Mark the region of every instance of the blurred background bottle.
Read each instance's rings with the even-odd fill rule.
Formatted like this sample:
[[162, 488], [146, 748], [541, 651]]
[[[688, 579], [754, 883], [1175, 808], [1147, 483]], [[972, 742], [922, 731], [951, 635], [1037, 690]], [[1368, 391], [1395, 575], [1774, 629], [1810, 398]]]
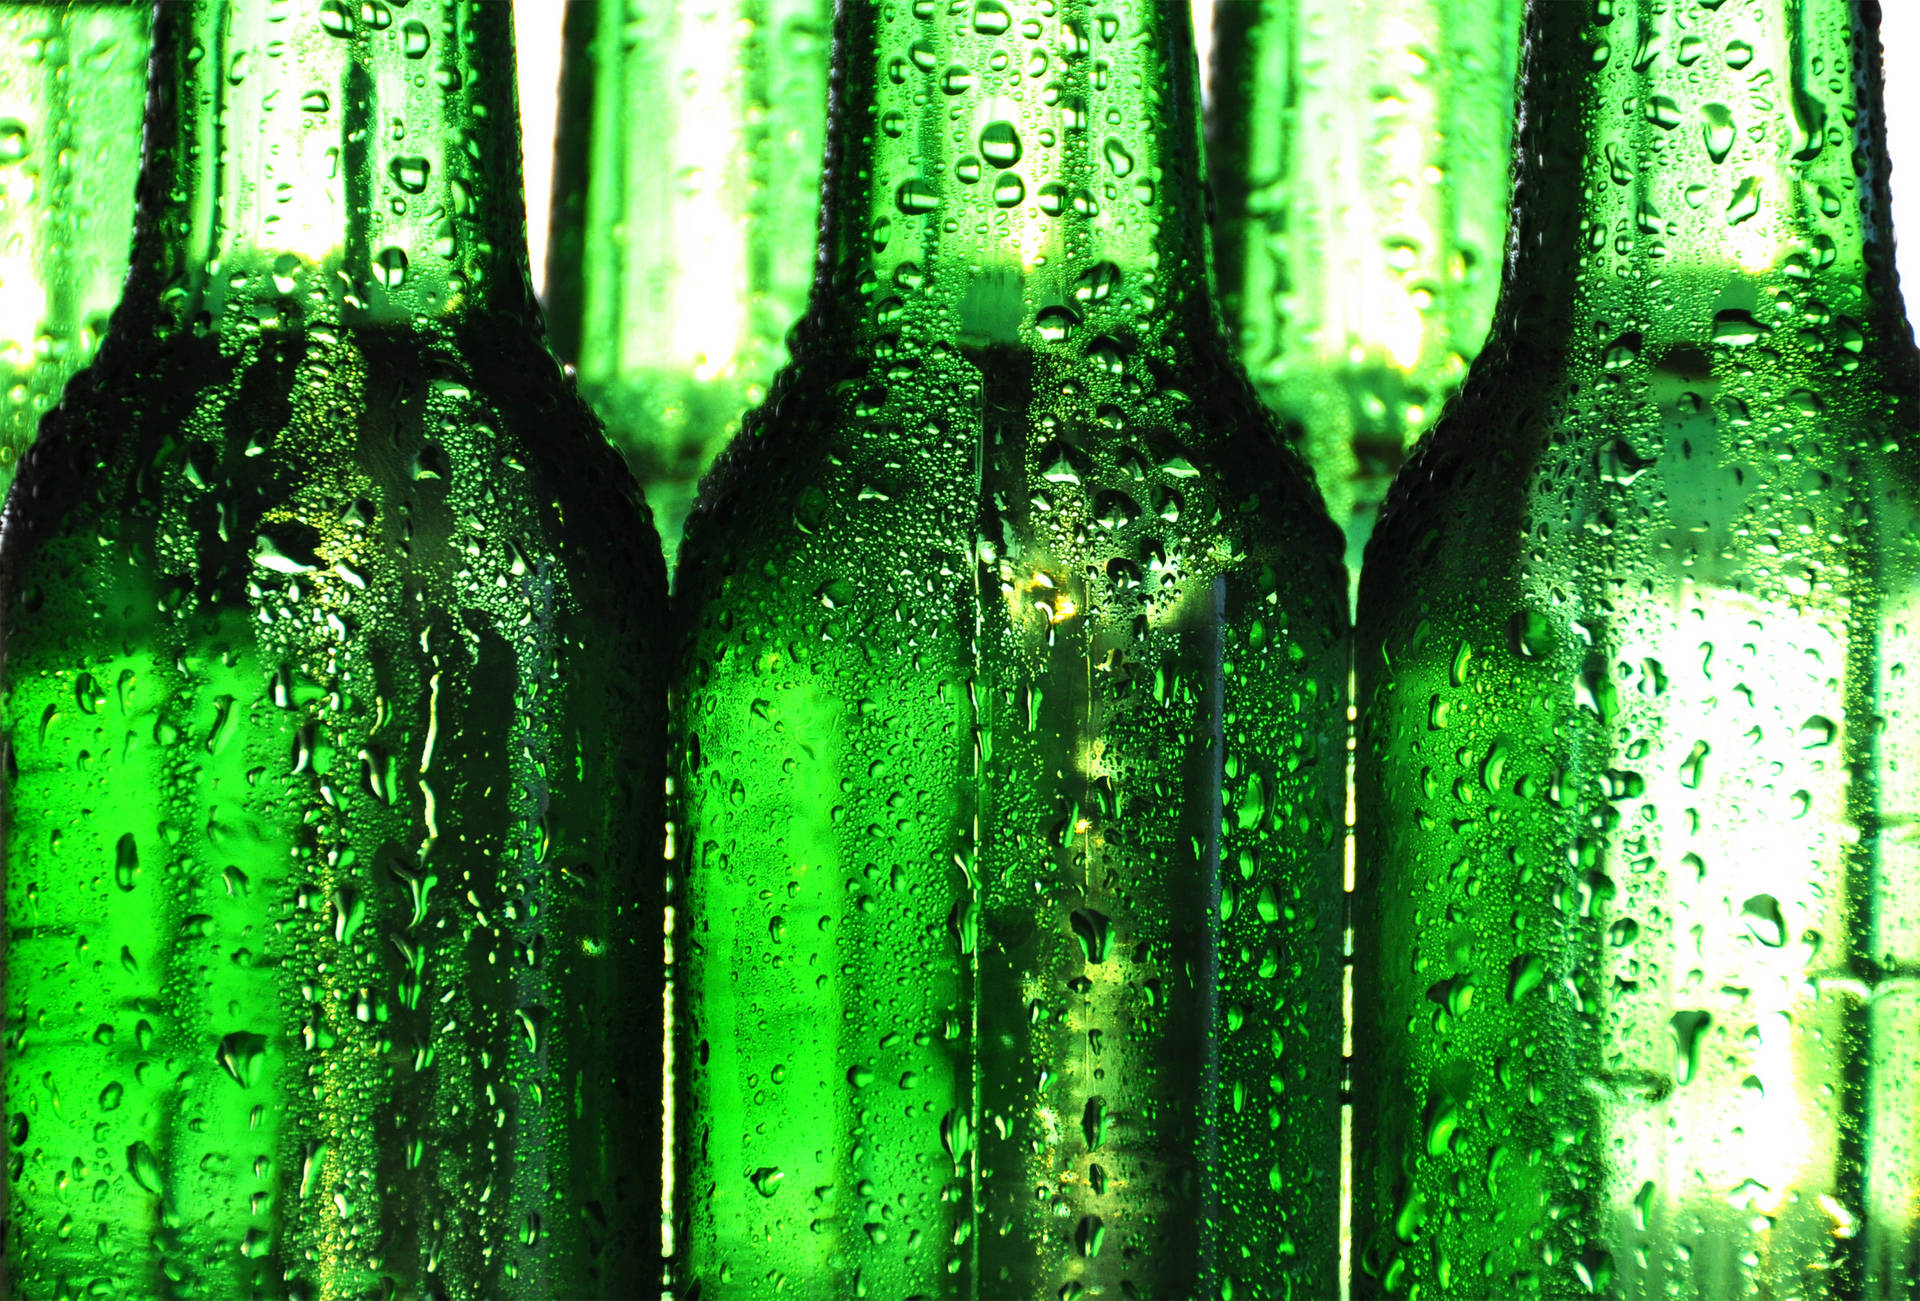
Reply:
[[785, 334], [803, 310], [814, 271], [832, 0], [577, 0], [565, 7], [564, 55], [546, 297], [551, 336], [643, 487], [659, 525], [670, 570], [699, 479], [786, 359]]
[[1894, 271], [1876, 0], [1805, 0], [1793, 5], [1533, 0], [1509, 269], [1494, 333], [1458, 399], [1400, 474], [1371, 543], [1360, 599], [1354, 1130], [1356, 1294], [1462, 1299], [1517, 1294], [1677, 1298], [1909, 1298], [1920, 1284], [1920, 1117], [1913, 1098], [1920, 1023], [1920, 377]]
[[1215, 243], [1221, 298], [1232, 339], [1259, 391], [1314, 469], [1331, 514], [1347, 533], [1349, 570], [1357, 581], [1362, 550], [1392, 473], [1462, 379], [1486, 335], [1499, 285], [1508, 204], [1510, 140], [1520, 31], [1520, 0], [1216, 0], [1208, 161], [1216, 200]]
[[69, 378], [90, 360], [120, 295], [130, 252], [149, 46], [149, 5], [138, 0], [96, 3], [0, 3], [0, 496], [11, 481], [18, 458], [35, 437], [41, 417], [59, 398]]
[[525, 256], [510, 6], [495, 1], [179, 0], [158, 6], [137, 242], [126, 298], [101, 346], [24, 458], [0, 535], [0, 628], [5, 632], [5, 1041], [0, 1070], [7, 1126], [6, 1285], [11, 1295], [302, 1299], [634, 1297], [658, 1281], [660, 1173], [664, 573], [656, 540], [627, 473], [540, 337]]

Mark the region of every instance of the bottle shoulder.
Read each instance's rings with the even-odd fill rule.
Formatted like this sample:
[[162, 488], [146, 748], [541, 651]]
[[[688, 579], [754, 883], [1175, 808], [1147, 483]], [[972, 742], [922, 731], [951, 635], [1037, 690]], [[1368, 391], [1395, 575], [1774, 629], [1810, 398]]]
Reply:
[[503, 575], [516, 590], [531, 571], [664, 602], [664, 574], [650, 520], [627, 473], [556, 364], [531, 334], [481, 329], [467, 334], [323, 329], [268, 334], [240, 343], [182, 334], [138, 342], [121, 339], [69, 391], [24, 462], [8, 510], [3, 569], [18, 576], [39, 552], [116, 549], [200, 583], [244, 586], [250, 575], [320, 573], [373, 585], [377, 571], [398, 585], [442, 585], [441, 599], [463, 601]]
[[1362, 635], [1453, 599], [1482, 600], [1502, 584], [1513, 599], [1601, 604], [1603, 586], [1644, 590], [1731, 586], [1783, 600], [1829, 591], [1920, 544], [1920, 399], [1912, 357], [1889, 345], [1833, 349], [1813, 362], [1774, 345], [1760, 331], [1729, 328], [1711, 345], [1651, 350], [1611, 335], [1590, 350], [1557, 352], [1496, 339], [1469, 382], [1402, 468], [1368, 549], [1361, 599]]
[[680, 604], [691, 616], [729, 590], [772, 583], [818, 605], [820, 587], [915, 581], [972, 588], [976, 566], [985, 585], [1034, 565], [1098, 572], [1101, 582], [1181, 585], [1198, 580], [1260, 581], [1296, 607], [1345, 606], [1341, 544], [1308, 475], [1238, 375], [1184, 389], [1160, 378], [1150, 392], [1070, 392], [1031, 357], [938, 358], [878, 381], [871, 366], [839, 372], [790, 368], [709, 477], [681, 550]]

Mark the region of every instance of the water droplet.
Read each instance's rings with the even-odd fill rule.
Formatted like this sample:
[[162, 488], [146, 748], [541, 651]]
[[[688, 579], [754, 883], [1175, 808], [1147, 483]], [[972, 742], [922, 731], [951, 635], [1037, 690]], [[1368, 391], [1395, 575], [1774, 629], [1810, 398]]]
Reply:
[[1695, 743], [1679, 767], [1678, 773], [1682, 785], [1689, 789], [1699, 789], [1704, 775], [1704, 762], [1710, 751], [1710, 746], [1704, 740]]
[[1797, 732], [1803, 749], [1821, 748], [1833, 744], [1837, 735], [1837, 725], [1830, 719], [1821, 715], [1813, 715], [1804, 721]]
[[1036, 316], [1036, 329], [1042, 339], [1051, 342], [1065, 341], [1078, 323], [1078, 317], [1072, 310], [1062, 306], [1043, 308]]
[[426, 190], [430, 176], [431, 166], [426, 157], [415, 155], [394, 157], [389, 164], [389, 175], [399, 188], [409, 194], [420, 194]]
[[124, 1096], [124, 1087], [120, 1082], [115, 1081], [107, 1084], [101, 1091], [98, 1098], [98, 1105], [100, 1110], [109, 1112], [118, 1109], [122, 1104]]
[[157, 1195], [162, 1192], [163, 1184], [158, 1158], [151, 1147], [144, 1141], [136, 1141], [127, 1148], [128, 1169], [135, 1182], [148, 1193]]
[[1727, 44], [1724, 55], [1726, 64], [1734, 70], [1743, 69], [1751, 63], [1754, 57], [1754, 48], [1749, 42], [1736, 39]]
[[992, 199], [999, 208], [1012, 208], [1018, 206], [1025, 198], [1025, 186], [1021, 177], [1015, 172], [1005, 172], [996, 179], [992, 189]]
[[1673, 98], [1665, 95], [1651, 95], [1645, 102], [1645, 114], [1648, 119], [1665, 129], [1672, 129], [1678, 126], [1683, 119], [1679, 106]]
[[1019, 161], [1023, 152], [1023, 143], [1017, 130], [1011, 122], [1004, 120], [997, 120], [982, 128], [978, 142], [981, 154], [993, 166], [1002, 168], [1011, 167]]
[[1109, 137], [1103, 144], [1103, 155], [1109, 168], [1115, 177], [1125, 177], [1131, 173], [1135, 164], [1133, 157], [1117, 137]]
[[403, 25], [402, 32], [403, 52], [408, 59], [421, 59], [428, 53], [431, 43], [431, 34], [426, 24], [418, 20], [410, 20]]
[[1104, 1098], [1099, 1095], [1088, 1099], [1084, 1106], [1081, 1122], [1082, 1133], [1089, 1151], [1097, 1150], [1106, 1140], [1110, 1123]]
[[381, 284], [391, 289], [399, 288], [405, 283], [409, 268], [409, 260], [404, 250], [396, 246], [389, 246], [378, 253], [374, 259], [375, 273]]
[[956, 1168], [964, 1166], [970, 1153], [971, 1141], [971, 1122], [969, 1114], [965, 1110], [957, 1108], [947, 1111], [940, 1123], [940, 1134], [942, 1145], [949, 1155]]
[[1443, 1095], [1431, 1099], [1427, 1107], [1424, 1127], [1425, 1147], [1428, 1155], [1439, 1156], [1449, 1151], [1453, 1137], [1458, 1129], [1461, 1120], [1459, 1104], [1450, 1097]]
[[120, 890], [130, 892], [135, 888], [139, 869], [139, 855], [136, 841], [133, 833], [125, 833], [117, 841], [115, 855], [115, 883]]
[[1723, 162], [1729, 154], [1736, 138], [1736, 127], [1731, 111], [1724, 105], [1714, 101], [1701, 106], [1700, 112], [1704, 145], [1712, 162], [1717, 164]]
[[1771, 948], [1783, 948], [1787, 939], [1787, 926], [1777, 899], [1769, 894], [1760, 894], [1747, 899], [1743, 905], [1742, 913], [1749, 931], [1761, 944]]
[[1700, 1048], [1704, 1033], [1712, 1023], [1711, 1013], [1704, 1011], [1683, 1011], [1674, 1013], [1670, 1020], [1670, 1028], [1675, 1044], [1674, 1074], [1677, 1084], [1684, 1085], [1690, 1083], [1697, 1075]]
[[1713, 324], [1713, 342], [1731, 347], [1743, 347], [1757, 342], [1770, 331], [1770, 327], [1761, 322], [1748, 311], [1730, 308], [1716, 314]]
[[1525, 953], [1514, 958], [1510, 964], [1507, 992], [1508, 1003], [1515, 1003], [1544, 982], [1547, 969], [1542, 958], [1535, 954]]
[[976, 0], [973, 13], [972, 25], [975, 32], [982, 35], [995, 36], [1005, 33], [1011, 26], [1011, 16], [1005, 5], [997, 0]]
[[750, 1181], [757, 1192], [764, 1198], [773, 1198], [785, 1176], [785, 1172], [775, 1167], [759, 1167], [750, 1176]]
[[322, 28], [331, 35], [344, 38], [352, 35], [356, 27], [355, 19], [344, 0], [325, 0], [320, 8], [319, 17]]
[[1082, 951], [1084, 961], [1089, 964], [1103, 964], [1109, 957], [1112, 941], [1112, 932], [1109, 918], [1100, 912], [1089, 909], [1076, 909], [1070, 913], [1070, 925]]
[[896, 204], [901, 212], [910, 215], [924, 214], [935, 209], [939, 202], [938, 192], [928, 180], [915, 177], [902, 182], [896, 190]]
[[236, 1083], [245, 1088], [257, 1082], [266, 1048], [266, 1038], [259, 1034], [241, 1031], [222, 1036], [216, 1055], [218, 1063]]
[[1726, 210], [1726, 221], [1729, 226], [1739, 225], [1758, 213], [1761, 205], [1761, 186], [1758, 178], [1750, 176], [1742, 180], [1736, 188]]
[[31, 150], [29, 132], [25, 125], [14, 119], [0, 119], [0, 165], [19, 162], [26, 157]]
[[1515, 656], [1524, 659], [1536, 659], [1548, 654], [1552, 647], [1552, 626], [1546, 617], [1534, 611], [1522, 609], [1510, 618], [1508, 626], [1509, 645]]

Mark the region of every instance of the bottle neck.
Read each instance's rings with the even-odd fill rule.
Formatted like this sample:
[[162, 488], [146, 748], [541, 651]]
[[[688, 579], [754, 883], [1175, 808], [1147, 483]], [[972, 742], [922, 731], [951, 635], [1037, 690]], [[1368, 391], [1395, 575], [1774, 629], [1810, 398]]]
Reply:
[[1510, 268], [1498, 319], [1509, 346], [1529, 347], [1543, 340], [1580, 340], [1582, 327], [1618, 326], [1631, 351], [1736, 344], [1790, 326], [1842, 325], [1891, 338], [1906, 337], [1893, 260], [1879, 56], [1877, 0], [1770, 0], [1763, 4], [1671, 4], [1661, 0], [1531, 0], [1520, 118]]
[[351, 325], [419, 324], [477, 313], [527, 314], [534, 310], [527, 268], [510, 4], [492, 0], [416, 0], [407, 6], [350, 4], [340, 0], [174, 0], [155, 6], [154, 61], [129, 304], [158, 316], [158, 327], [249, 333], [322, 321]]
[[813, 339], [960, 347], [1079, 351], [1093, 327], [1146, 339], [1171, 329], [1219, 335], [1205, 225], [1195, 61], [1188, 7], [1182, 0], [1156, 0], [1120, 7], [1080, 0], [984, 0], [968, 5], [842, 0], [837, 17], [820, 260], [811, 308]]

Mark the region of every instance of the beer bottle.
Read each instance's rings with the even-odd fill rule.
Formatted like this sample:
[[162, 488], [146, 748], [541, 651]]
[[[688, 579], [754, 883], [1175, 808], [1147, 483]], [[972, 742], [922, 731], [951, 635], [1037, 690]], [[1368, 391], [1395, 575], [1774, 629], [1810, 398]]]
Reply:
[[484, 1], [184, 0], [159, 6], [134, 271], [95, 365], [70, 387], [15, 481], [0, 543], [0, 627], [5, 634], [5, 1050], [0, 1072], [9, 1141], [7, 1285], [18, 1296], [535, 1298], [637, 1295], [658, 1276], [660, 917], [656, 880], [664, 705], [652, 634], [665, 599], [658, 545], [629, 478], [541, 341], [527, 277], [509, 5]]
[[1209, 158], [1219, 205], [1215, 229], [1223, 308], [1240, 357], [1288, 436], [1312, 465], [1336, 521], [1345, 529], [1354, 572], [1387, 486], [1404, 453], [1458, 386], [1487, 333], [1497, 292], [1508, 205], [1510, 139], [1520, 32], [1519, 0], [1227, 0], [1214, 6], [1214, 69]]
[[1794, 5], [1533, 0], [1509, 270], [1493, 336], [1457, 402], [1400, 476], [1369, 548], [1359, 623], [1355, 1188], [1356, 1294], [1433, 1298], [1602, 1293], [1622, 1297], [1891, 1297], [1917, 1286], [1915, 1053], [1920, 1044], [1920, 862], [1910, 825], [1920, 777], [1920, 479], [1915, 352], [1894, 277], [1875, 0], [1804, 0]]
[[125, 0], [113, 3], [0, 3], [0, 389], [0, 494], [10, 482], [16, 462], [72, 375], [89, 361], [121, 292], [131, 241], [140, 124], [146, 96], [148, 6]]
[[1039, 1296], [1328, 1295], [1337, 1274], [1340, 875], [1347, 606], [1337, 530], [1224, 347], [1206, 249], [1191, 24], [1184, 0], [1112, 7], [1089, 0], [986, 0], [965, 6], [848, 0], [839, 7], [820, 274], [788, 368], [710, 477], [680, 558], [670, 730], [675, 816], [675, 1246], [679, 1284], [701, 1296]]
[[560, 120], [546, 299], [555, 348], [577, 368], [581, 390], [599, 412], [653, 505], [671, 564], [700, 477], [787, 357], [785, 335], [803, 311], [814, 262], [832, 0], [703, 0], [695, 5], [649, 0], [584, 0], [566, 6]]

